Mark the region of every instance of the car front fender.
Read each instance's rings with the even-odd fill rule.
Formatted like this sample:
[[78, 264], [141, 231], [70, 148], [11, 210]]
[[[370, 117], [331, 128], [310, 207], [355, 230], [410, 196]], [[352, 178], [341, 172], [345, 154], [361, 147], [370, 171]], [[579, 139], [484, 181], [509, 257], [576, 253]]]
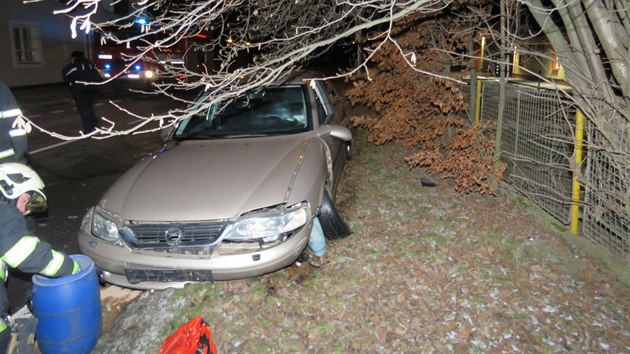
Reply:
[[312, 138], [304, 152], [304, 157], [299, 165], [296, 169], [294, 178], [288, 190], [286, 199], [287, 205], [292, 205], [305, 200], [309, 202], [313, 213], [315, 213], [316, 209], [321, 206], [323, 193], [328, 177], [326, 146], [323, 141], [317, 138]]

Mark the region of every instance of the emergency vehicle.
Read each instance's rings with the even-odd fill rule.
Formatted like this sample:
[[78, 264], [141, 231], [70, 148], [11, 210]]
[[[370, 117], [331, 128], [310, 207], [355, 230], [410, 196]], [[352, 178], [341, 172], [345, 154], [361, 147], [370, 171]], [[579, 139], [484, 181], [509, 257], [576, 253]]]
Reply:
[[[94, 62], [104, 79], [133, 81], [142, 83], [149, 84], [157, 80], [162, 81], [166, 81], [170, 79], [185, 79], [185, 76], [181, 75], [166, 77], [166, 67], [173, 69], [179, 67], [184, 68], [186, 64], [184, 60], [186, 49], [186, 41], [183, 40], [167, 48], [156, 49], [145, 54], [140, 59], [136, 58], [143, 53], [138, 49], [134, 42], [121, 44], [110, 42], [96, 45], [94, 49]], [[118, 30], [118, 38], [124, 37], [126, 33]], [[128, 33], [129, 37], [134, 33]]]
[[140, 59], [132, 63], [129, 59], [140, 53], [135, 49], [117, 45], [101, 45], [95, 47], [94, 54], [95, 57], [94, 62], [104, 79], [122, 79], [144, 81], [152, 82], [155, 78], [157, 73], [156, 64], [143, 59]]
[[[94, 43], [99, 43], [94, 46], [94, 62], [104, 79], [113, 80], [114, 84], [124, 82], [128, 83], [135, 82], [149, 85], [154, 82], [180, 82], [189, 80], [186, 76], [187, 70], [195, 72], [205, 71], [209, 67], [213, 67], [214, 59], [214, 53], [201, 50], [190, 50], [196, 45], [210, 42], [208, 33], [199, 33], [191, 37], [183, 38], [176, 43], [172, 44], [167, 47], [157, 48], [137, 58], [144, 52], [137, 48], [146, 47], [147, 43], [159, 41], [159, 34], [144, 35], [142, 41], [135, 41], [131, 39], [140, 36], [142, 27], [134, 26], [126, 28], [108, 28], [104, 30], [114, 34], [121, 41], [127, 39], [131, 42], [116, 43], [110, 40], [103, 41], [100, 32], [95, 33]], [[147, 24], [149, 20], [143, 17], [139, 17], [135, 22], [141, 25]]]

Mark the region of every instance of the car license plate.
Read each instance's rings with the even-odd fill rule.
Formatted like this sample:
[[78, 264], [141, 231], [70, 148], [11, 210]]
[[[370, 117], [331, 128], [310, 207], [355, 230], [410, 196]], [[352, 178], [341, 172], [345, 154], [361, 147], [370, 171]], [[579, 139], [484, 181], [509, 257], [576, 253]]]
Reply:
[[171, 269], [125, 269], [125, 275], [130, 284], [135, 284], [146, 281], [163, 282], [185, 282], [187, 281], [194, 282], [213, 281], [212, 271], [208, 270]]

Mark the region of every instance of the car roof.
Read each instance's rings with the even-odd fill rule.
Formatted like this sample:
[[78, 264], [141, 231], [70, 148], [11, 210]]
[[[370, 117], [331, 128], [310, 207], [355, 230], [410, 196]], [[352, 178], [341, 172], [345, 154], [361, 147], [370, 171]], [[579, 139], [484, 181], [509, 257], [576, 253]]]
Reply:
[[305, 80], [321, 78], [327, 76], [322, 73], [314, 70], [298, 70], [291, 73], [286, 77], [278, 82], [278, 84], [304, 84]]

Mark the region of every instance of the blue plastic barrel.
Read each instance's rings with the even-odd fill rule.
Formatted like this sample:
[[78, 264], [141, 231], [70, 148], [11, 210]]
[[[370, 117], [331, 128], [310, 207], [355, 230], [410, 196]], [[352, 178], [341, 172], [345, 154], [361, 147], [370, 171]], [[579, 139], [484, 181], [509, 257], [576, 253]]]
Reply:
[[102, 318], [99, 285], [93, 261], [86, 255], [71, 255], [69, 256], [81, 266], [81, 271], [73, 275], [60, 278], [49, 278], [38, 275], [33, 276], [33, 314], [38, 320], [36, 335], [37, 342], [40, 350], [43, 354], [75, 354], [90, 353], [96, 345], [100, 335], [102, 324]]

